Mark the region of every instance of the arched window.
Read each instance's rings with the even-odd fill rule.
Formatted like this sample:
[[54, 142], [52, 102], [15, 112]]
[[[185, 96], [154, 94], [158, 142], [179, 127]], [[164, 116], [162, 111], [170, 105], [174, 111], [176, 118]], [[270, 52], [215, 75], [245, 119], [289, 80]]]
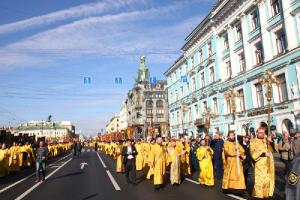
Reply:
[[147, 100], [146, 103], [146, 107], [153, 107], [153, 101], [151, 100]]
[[163, 101], [161, 100], [157, 100], [156, 103], [156, 107], [159, 108], [163, 108]]

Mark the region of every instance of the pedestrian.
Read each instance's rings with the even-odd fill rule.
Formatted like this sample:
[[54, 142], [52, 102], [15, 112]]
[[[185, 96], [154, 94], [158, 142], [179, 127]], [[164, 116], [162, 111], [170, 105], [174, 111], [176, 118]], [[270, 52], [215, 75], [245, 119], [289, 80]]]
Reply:
[[296, 156], [294, 160], [292, 161], [290, 170], [288, 174], [288, 177], [285, 190], [286, 200], [299, 200], [300, 198], [300, 180], [299, 182], [300, 176], [300, 154], [296, 154]]
[[221, 136], [219, 132], [217, 132], [214, 137], [214, 138], [211, 142], [211, 146], [214, 152], [213, 157], [214, 170], [216, 175], [217, 180], [218, 179], [222, 179], [223, 175], [223, 166], [222, 155], [224, 144], [224, 142], [222, 138], [221, 140]]
[[1, 177], [5, 176], [9, 174], [9, 149], [7, 148], [5, 143], [4, 142], [1, 146], [0, 153], [0, 177]]
[[197, 171], [199, 170], [199, 162], [196, 155], [196, 152], [199, 146], [198, 145], [195, 139], [192, 139], [191, 142], [190, 160], [191, 172], [192, 174]]
[[207, 145], [206, 140], [202, 139], [200, 143], [201, 145], [197, 150], [196, 154], [199, 161], [200, 170], [199, 177], [199, 183], [208, 186], [214, 186], [214, 173], [212, 161], [212, 157], [214, 153], [213, 149]]
[[136, 156], [138, 153], [134, 145], [133, 144], [133, 140], [129, 139], [127, 142], [127, 146], [123, 148], [122, 153], [123, 157], [124, 155], [125, 174], [127, 183], [136, 185]]
[[292, 161], [294, 156], [293, 147], [293, 142], [291, 137], [290, 139], [290, 136], [288, 132], [283, 132], [283, 137], [279, 143], [278, 146], [281, 161], [285, 164], [285, 169], [284, 173], [286, 176], [290, 169], [291, 161]]
[[[36, 181], [34, 182], [40, 182], [42, 180], [43, 181], [45, 180], [46, 170], [46, 161], [48, 154], [48, 150], [46, 146], [45, 148], [43, 141], [40, 141], [39, 146], [39, 147], [36, 151]], [[41, 170], [42, 174], [42, 178], [41, 180], [40, 172]]]
[[115, 144], [117, 145], [116, 150], [116, 171], [117, 173], [121, 173], [125, 172], [125, 168], [123, 160], [124, 160], [124, 156], [122, 154], [123, 146], [122, 142], [123, 144], [122, 140], [119, 141]]
[[81, 154], [82, 149], [82, 145], [80, 141], [78, 141], [77, 148], [77, 156], [79, 157]]
[[166, 170], [166, 159], [167, 153], [165, 148], [163, 145], [163, 141], [161, 137], [157, 137], [156, 142], [156, 143], [151, 150], [150, 157], [149, 156], [150, 168], [154, 169], [153, 170], [154, 178], [154, 189], [157, 190], [161, 190], [162, 188], [164, 177]]
[[248, 181], [249, 175], [250, 170], [253, 164], [252, 165], [252, 160], [250, 152], [250, 136], [247, 135], [243, 137], [242, 147], [243, 147], [245, 152], [245, 156], [246, 156], [242, 163], [243, 165], [245, 179], [245, 183], [247, 187], [247, 189], [249, 185], [246, 183], [250, 182]]
[[253, 187], [252, 197], [261, 199], [272, 198], [274, 193], [275, 185], [275, 178], [274, 161], [272, 152], [269, 147], [271, 140], [266, 134], [264, 128], [259, 128], [257, 131], [257, 138], [250, 140], [250, 150], [251, 156], [254, 161], [254, 189]]
[[293, 144], [293, 150], [294, 156], [298, 156], [296, 155], [300, 154], [300, 132], [297, 132], [294, 137]]
[[78, 144], [76, 140], [76, 138], [73, 143], [72, 150], [73, 148], [73, 158], [75, 158], [77, 156]]
[[246, 158], [245, 157], [244, 152], [245, 152], [243, 148], [236, 140], [234, 131], [229, 131], [227, 141], [224, 142], [223, 159], [224, 166], [224, 170], [222, 186], [223, 191], [226, 193], [245, 194], [245, 190], [246, 188], [243, 170], [242, 159]]

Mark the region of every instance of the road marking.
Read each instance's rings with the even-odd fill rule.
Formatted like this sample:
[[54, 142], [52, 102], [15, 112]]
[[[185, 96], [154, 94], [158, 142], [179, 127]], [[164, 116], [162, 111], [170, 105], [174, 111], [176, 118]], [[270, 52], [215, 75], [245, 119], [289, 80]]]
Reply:
[[121, 189], [112, 175], [109, 170], [106, 170], [107, 173], [112, 183], [115, 188], [115, 190], [120, 191]]
[[[35, 173], [33, 173], [20, 180], [0, 190], [0, 194], [9, 189], [26, 180], [31, 177], [35, 175]], [[47, 166], [48, 167], [50, 167], [54, 165], [63, 159], [71, 155], [72, 154], [70, 154], [66, 155], [66, 156], [62, 158]]]
[[[44, 182], [40, 182], [34, 185], [22, 194], [15, 199], [16, 200], [20, 200], [22, 199], [36, 188]], [[56, 169], [47, 176], [46, 177], [45, 179], [47, 180], [48, 179], [53, 175], [64, 166], [73, 159], [71, 158], [68, 160], [62, 165], [58, 168]]]
[[108, 168], [107, 167], [104, 162], [100, 156], [98, 152], [97, 153], [98, 157], [104, 168]]
[[79, 165], [81, 165], [80, 169], [83, 169], [85, 165], [88, 165], [88, 163], [84, 162]]
[[240, 200], [247, 200], [244, 198], [240, 197], [233, 194], [227, 194], [227, 196]]
[[192, 183], [199, 185], [200, 183], [191, 179], [187, 178], [184, 179]]

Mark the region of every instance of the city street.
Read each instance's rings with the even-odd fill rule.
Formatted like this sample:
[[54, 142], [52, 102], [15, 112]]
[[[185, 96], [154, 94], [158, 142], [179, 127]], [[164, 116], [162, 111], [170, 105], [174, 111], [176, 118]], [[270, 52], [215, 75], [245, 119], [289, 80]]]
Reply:
[[[195, 181], [188, 179], [183, 182], [179, 187], [173, 187], [167, 183], [162, 191], [154, 191], [152, 181], [146, 181], [142, 173], [137, 173], [138, 183], [136, 186], [126, 184], [125, 178], [124, 174], [116, 174], [114, 167], [114, 160], [100, 153], [96, 153], [93, 149], [85, 149], [79, 158], [72, 159], [72, 155], [68, 155], [57, 160], [48, 165], [47, 172], [47, 177], [45, 182], [36, 184], [34, 183], [35, 177], [31, 174], [34, 171], [25, 171], [19, 176], [14, 175], [4, 178], [0, 183], [0, 199], [10, 200], [13, 199], [21, 199], [36, 200], [40, 199], [47, 200], [60, 199], [58, 200], [71, 199], [77, 200], [108, 199], [137, 199], [150, 200], [155, 199], [159, 200], [166, 199], [240, 199], [237, 197], [234, 198], [224, 195], [218, 187], [209, 188], [201, 186]], [[14, 184], [18, 181], [22, 181], [16, 184]]]

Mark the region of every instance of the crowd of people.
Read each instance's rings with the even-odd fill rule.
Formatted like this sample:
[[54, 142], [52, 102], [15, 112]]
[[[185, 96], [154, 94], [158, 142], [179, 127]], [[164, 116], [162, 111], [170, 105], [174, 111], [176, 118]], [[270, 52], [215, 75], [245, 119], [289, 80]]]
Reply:
[[[212, 188], [215, 184], [215, 180], [222, 180], [222, 192], [236, 194], [242, 196], [260, 199], [272, 198], [274, 194], [275, 184], [275, 173], [274, 154], [279, 153], [282, 161], [286, 165], [285, 173], [288, 180], [288, 173], [291, 168], [291, 162], [296, 156], [300, 157], [300, 133], [295, 134], [292, 138], [287, 132], [283, 132], [283, 136], [278, 144], [275, 144], [273, 135], [268, 136], [265, 129], [259, 128], [256, 132], [255, 137], [249, 135], [243, 136], [242, 141], [239, 141], [234, 131], [229, 131], [225, 141], [220, 133], [216, 133], [213, 137], [206, 135], [203, 139], [199, 136], [195, 138], [192, 137], [188, 138], [182, 135], [178, 138], [174, 137], [159, 137], [153, 138], [149, 137], [145, 140], [135, 140], [101, 142], [97, 143], [97, 148], [107, 155], [113, 157], [116, 161], [116, 172], [121, 173], [125, 173], [127, 183], [136, 185], [136, 171], [147, 170], [147, 180], [153, 178], [155, 190], [161, 190], [164, 183], [165, 174], [169, 171], [170, 175], [170, 182], [173, 186], [177, 186], [181, 184], [183, 178], [195, 173], [199, 173], [198, 180], [200, 184]], [[251, 194], [247, 194], [247, 188], [253, 188]], [[249, 173], [251, 168], [254, 173]], [[248, 181], [252, 178], [254, 182]]]
[[65, 143], [47, 144], [42, 141], [31, 144], [29, 143], [22, 144], [22, 143], [13, 142], [12, 146], [8, 147], [5, 143], [1, 144], [0, 155], [0, 177], [3, 177], [13, 173], [16, 173], [24, 169], [32, 167], [36, 167], [36, 178], [37, 176], [36, 183], [45, 179], [45, 168], [46, 170], [45, 164], [47, 159], [54, 158], [67, 152], [71, 149], [71, 143]]

